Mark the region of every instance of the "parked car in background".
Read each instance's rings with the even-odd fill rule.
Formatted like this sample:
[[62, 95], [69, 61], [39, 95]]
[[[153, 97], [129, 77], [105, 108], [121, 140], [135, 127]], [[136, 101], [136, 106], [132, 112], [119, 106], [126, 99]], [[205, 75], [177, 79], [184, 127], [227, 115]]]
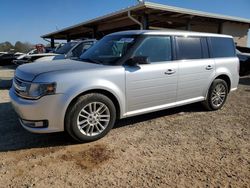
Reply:
[[86, 40], [74, 42], [70, 42], [65, 45], [61, 48], [54, 52], [58, 54], [56, 55], [46, 56], [35, 60], [34, 62], [40, 62], [56, 60], [65, 59], [77, 59], [86, 51], [98, 41], [95, 39], [86, 39]]
[[244, 76], [250, 74], [250, 53], [244, 53], [240, 51], [237, 49], [236, 48], [237, 55], [240, 61], [240, 70], [239, 74], [240, 76]]
[[18, 57], [24, 54], [25, 53], [17, 52], [13, 55], [16, 57]]
[[32, 50], [26, 54], [24, 54], [20, 56], [14, 60], [13, 61], [14, 64], [19, 65], [32, 62], [39, 58], [46, 56], [51, 56], [58, 55], [52, 52], [50, 53], [38, 53], [38, 50], [36, 49], [34, 49]]
[[0, 57], [0, 67], [2, 65], [6, 65], [11, 64], [11, 63], [16, 57], [15, 58], [14, 53], [3, 53], [5, 54], [1, 54]]
[[3, 54], [7, 54], [9, 52], [0, 52], [0, 56]]
[[13, 53], [15, 52], [3, 52], [1, 53], [0, 54], [0, 66], [3, 65], [11, 65], [13, 60], [17, 59], [20, 55], [21, 55], [23, 54], [19, 52]]
[[119, 119], [202, 101], [207, 110], [217, 110], [223, 107], [229, 92], [237, 89], [239, 78], [239, 60], [236, 55], [234, 43], [232, 36], [181, 31], [141, 31], [127, 31], [115, 33], [106, 36], [86, 52], [77, 60], [66, 59], [59, 61], [27, 64], [20, 66], [16, 69], [13, 85], [9, 92], [12, 104], [19, 116], [21, 125], [30, 132], [41, 133], [66, 131], [75, 139], [79, 141], [94, 141], [106, 135], [113, 126], [116, 120]]

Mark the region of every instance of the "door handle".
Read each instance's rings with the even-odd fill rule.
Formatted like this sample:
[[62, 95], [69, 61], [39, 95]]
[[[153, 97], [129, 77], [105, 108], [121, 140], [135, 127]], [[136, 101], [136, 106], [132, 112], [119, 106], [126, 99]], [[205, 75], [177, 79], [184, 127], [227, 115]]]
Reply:
[[170, 69], [169, 69], [163, 74], [169, 75], [173, 74], [177, 71]]
[[214, 68], [210, 65], [209, 64], [206, 68], [206, 70], [212, 70]]

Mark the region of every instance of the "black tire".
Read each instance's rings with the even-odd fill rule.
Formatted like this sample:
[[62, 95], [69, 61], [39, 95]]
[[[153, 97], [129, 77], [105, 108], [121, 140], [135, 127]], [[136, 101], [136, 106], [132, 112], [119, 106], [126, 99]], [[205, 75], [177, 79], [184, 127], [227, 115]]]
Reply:
[[[226, 82], [224, 80], [220, 79], [215, 79], [211, 85], [208, 92], [207, 97], [207, 99], [202, 103], [205, 107], [206, 109], [211, 111], [220, 109], [221, 108], [222, 108], [225, 103], [226, 99], [227, 99], [228, 91], [228, 86]], [[218, 85], [222, 85], [220, 86], [224, 87], [225, 91], [225, 96], [223, 100], [224, 101], [219, 104], [220, 105], [215, 105], [213, 101], [212, 102], [213, 98], [213, 93]]]
[[[97, 140], [103, 137], [111, 130], [114, 125], [116, 118], [116, 109], [112, 101], [106, 96], [102, 94], [96, 93], [91, 93], [83, 96], [80, 96], [76, 101], [76, 102], [71, 105], [67, 111], [65, 119], [65, 129], [72, 138], [79, 142], [89, 142]], [[108, 109], [110, 115], [110, 119], [106, 126], [102, 131], [100, 134], [92, 136], [88, 136], [81, 132], [77, 124], [78, 120], [78, 116], [82, 109], [89, 104], [95, 102], [105, 104]]]

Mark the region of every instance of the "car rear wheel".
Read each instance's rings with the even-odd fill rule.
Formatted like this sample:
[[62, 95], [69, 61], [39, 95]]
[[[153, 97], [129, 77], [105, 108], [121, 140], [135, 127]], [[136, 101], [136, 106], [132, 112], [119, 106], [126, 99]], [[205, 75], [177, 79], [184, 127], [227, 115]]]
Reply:
[[70, 108], [66, 116], [65, 127], [66, 131], [76, 140], [82, 142], [87, 142], [96, 140], [101, 138], [107, 134], [113, 126], [115, 122], [116, 118], [116, 111], [115, 107], [113, 103], [109, 98], [104, 95], [96, 93], [87, 94], [78, 98], [78, 99]]
[[205, 107], [209, 110], [217, 110], [221, 108], [224, 104], [227, 98], [228, 92], [228, 88], [227, 84], [224, 80], [220, 79], [215, 79], [212, 84], [208, 92], [207, 98], [205, 102], [203, 103]]

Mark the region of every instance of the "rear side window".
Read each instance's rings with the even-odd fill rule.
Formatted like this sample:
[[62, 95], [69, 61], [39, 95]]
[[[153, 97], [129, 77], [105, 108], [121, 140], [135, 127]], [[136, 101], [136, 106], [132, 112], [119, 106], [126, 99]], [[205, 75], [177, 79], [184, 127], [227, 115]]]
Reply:
[[211, 42], [211, 47], [212, 55], [214, 58], [227, 57], [235, 57], [236, 55], [235, 48], [234, 44], [233, 39], [229, 38], [213, 37], [210, 38]]
[[203, 58], [202, 42], [201, 38], [197, 37], [176, 37], [177, 51], [177, 58], [178, 60], [191, 59], [199, 59]]
[[150, 36], [146, 38], [145, 38], [141, 45], [139, 46], [135, 52], [134, 56], [145, 56], [149, 58], [150, 62], [155, 62], [168, 61], [172, 60], [171, 41], [170, 37], [168, 36]]

